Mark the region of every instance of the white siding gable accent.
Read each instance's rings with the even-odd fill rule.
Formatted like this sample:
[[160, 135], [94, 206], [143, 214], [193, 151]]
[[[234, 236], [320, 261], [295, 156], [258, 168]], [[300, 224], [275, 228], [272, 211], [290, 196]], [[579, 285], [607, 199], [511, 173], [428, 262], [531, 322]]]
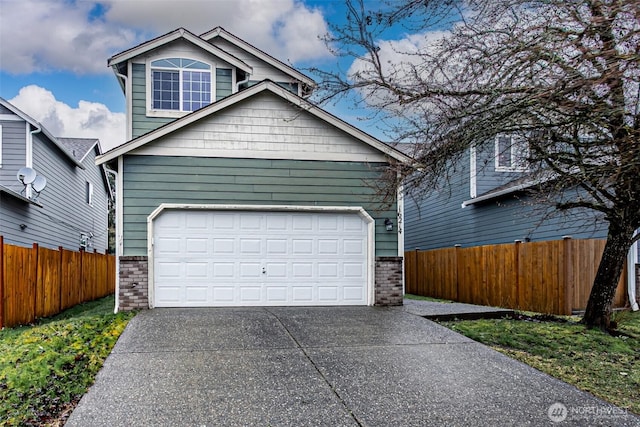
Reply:
[[[303, 99], [293, 94], [270, 81], [264, 81], [256, 85], [234, 94], [154, 130], [115, 148], [96, 158], [97, 164], [101, 164], [124, 154], [132, 152], [150, 143], [187, 128], [210, 116], [222, 115], [224, 111], [240, 104], [244, 101], [256, 96], [261, 92], [267, 92], [291, 104], [292, 108], [297, 112], [296, 116], [311, 115], [320, 119], [323, 127], [333, 127], [349, 135], [383, 154], [406, 164], [413, 164], [413, 159], [332, 115]], [[247, 124], [252, 124], [252, 117], [243, 117]], [[292, 119], [290, 114], [283, 118]]]
[[218, 113], [204, 118], [193, 124], [170, 134], [159, 140], [134, 150], [129, 154], [209, 157], [286, 159], [383, 162], [387, 160], [383, 153], [326, 123], [313, 115], [295, 108], [284, 100], [266, 91]]

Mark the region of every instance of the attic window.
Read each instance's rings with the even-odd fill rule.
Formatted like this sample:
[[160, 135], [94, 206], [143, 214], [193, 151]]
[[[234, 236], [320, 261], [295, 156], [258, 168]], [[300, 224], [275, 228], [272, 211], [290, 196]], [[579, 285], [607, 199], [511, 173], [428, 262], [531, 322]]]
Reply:
[[513, 135], [497, 135], [495, 142], [495, 161], [496, 171], [517, 172], [522, 172], [527, 170], [528, 145], [527, 145], [526, 141]]
[[182, 58], [167, 58], [151, 62], [152, 90], [152, 108], [156, 110], [194, 111], [211, 103], [211, 66], [200, 61]]

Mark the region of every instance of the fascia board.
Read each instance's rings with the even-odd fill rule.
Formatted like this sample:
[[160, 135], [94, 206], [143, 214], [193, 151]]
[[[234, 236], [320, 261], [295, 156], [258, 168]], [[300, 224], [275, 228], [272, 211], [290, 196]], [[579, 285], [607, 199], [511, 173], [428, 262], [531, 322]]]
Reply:
[[290, 75], [296, 79], [301, 81], [307, 85], [315, 88], [317, 85], [315, 81], [292, 67], [285, 64], [279, 60], [225, 30], [221, 27], [216, 27], [216, 28], [205, 33], [199, 36], [202, 40], [208, 41], [216, 37], [220, 37], [229, 42], [255, 56], [286, 74]]
[[183, 38], [215, 56], [223, 60], [247, 73], [252, 74], [253, 68], [238, 58], [207, 42], [184, 29], [179, 29], [142, 44], [138, 46], [111, 57], [108, 61], [108, 66], [111, 67], [134, 58], [151, 50], [155, 49], [178, 39]]

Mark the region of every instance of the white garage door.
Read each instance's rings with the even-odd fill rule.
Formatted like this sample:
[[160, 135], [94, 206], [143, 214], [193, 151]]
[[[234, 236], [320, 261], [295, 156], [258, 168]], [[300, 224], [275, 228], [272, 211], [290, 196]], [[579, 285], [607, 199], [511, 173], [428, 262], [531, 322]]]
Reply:
[[153, 299], [155, 307], [250, 306], [367, 305], [367, 224], [357, 213], [325, 213], [165, 210], [154, 221], [153, 271], [154, 291]]

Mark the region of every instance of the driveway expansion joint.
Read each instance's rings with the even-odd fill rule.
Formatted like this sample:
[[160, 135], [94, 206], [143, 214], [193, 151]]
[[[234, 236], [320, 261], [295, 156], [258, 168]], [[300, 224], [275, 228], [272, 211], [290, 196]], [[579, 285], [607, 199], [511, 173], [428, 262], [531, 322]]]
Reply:
[[264, 308], [265, 311], [275, 318], [286, 332], [290, 338], [296, 345], [304, 355], [305, 357], [311, 364], [336, 397], [345, 410], [359, 427], [363, 427], [363, 425], [342, 397], [335, 388], [334, 386], [322, 372], [316, 363], [309, 355], [303, 347], [282, 321], [277, 314], [274, 313], [267, 308]]

